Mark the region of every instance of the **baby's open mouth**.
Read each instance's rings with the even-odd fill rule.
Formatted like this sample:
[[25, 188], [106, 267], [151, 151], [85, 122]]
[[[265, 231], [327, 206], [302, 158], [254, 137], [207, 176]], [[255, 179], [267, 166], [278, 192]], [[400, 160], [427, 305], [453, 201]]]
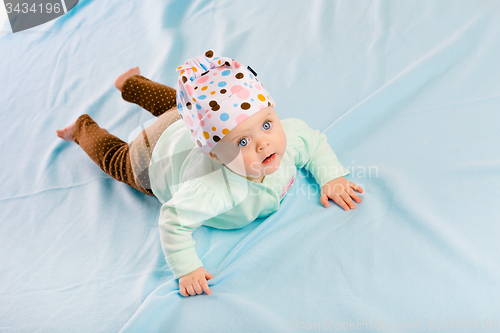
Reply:
[[267, 157], [262, 161], [263, 163], [270, 159], [271, 158], [273, 158], [275, 154], [276, 153], [273, 153]]

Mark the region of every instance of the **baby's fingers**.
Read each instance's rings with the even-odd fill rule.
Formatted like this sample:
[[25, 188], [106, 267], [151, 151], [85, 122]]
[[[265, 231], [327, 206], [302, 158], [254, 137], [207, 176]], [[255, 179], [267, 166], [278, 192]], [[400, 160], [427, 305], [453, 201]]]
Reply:
[[193, 288], [193, 285], [190, 284], [186, 286], [186, 289], [189, 295], [196, 295], [196, 293]]
[[360, 203], [362, 201], [360, 197], [351, 189], [350, 189], [346, 192], [358, 203]]
[[324, 208], [328, 208], [329, 204], [328, 203], [328, 196], [326, 194], [322, 194], [320, 198], [320, 202], [326, 207]]
[[356, 208], [356, 207], [350, 196], [347, 192], [344, 192], [340, 194], [341, 198], [346, 202], [349, 207], [350, 208], [352, 209]]
[[203, 290], [198, 281], [196, 281], [193, 283], [193, 287], [197, 294], [202, 294], [203, 292]]
[[179, 289], [181, 295], [185, 297], [187, 297], [190, 295], [187, 292], [185, 287], [180, 286]]
[[348, 205], [346, 203], [339, 195], [336, 195], [331, 199], [335, 202], [346, 211], [350, 209]]
[[200, 284], [203, 289], [207, 295], [210, 295], [211, 293], [211, 291], [208, 285], [208, 284], [207, 280], [204, 279], [200, 281]]
[[349, 181], [349, 186], [357, 191], [361, 193], [365, 192], [364, 191], [361, 187], [354, 183], [350, 182]]

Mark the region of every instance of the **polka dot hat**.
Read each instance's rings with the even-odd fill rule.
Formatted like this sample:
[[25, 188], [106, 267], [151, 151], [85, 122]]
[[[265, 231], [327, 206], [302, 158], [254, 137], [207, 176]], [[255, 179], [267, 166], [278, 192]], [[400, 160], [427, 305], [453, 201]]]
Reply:
[[219, 141], [236, 126], [257, 112], [266, 107], [275, 105], [274, 101], [256, 76], [257, 75], [250, 67], [246, 68], [233, 59], [216, 56], [213, 50], [208, 50], [204, 55], [193, 58], [177, 68], [179, 75], [176, 98], [179, 113], [186, 126], [191, 132], [191, 138], [204, 154], [208, 154]]

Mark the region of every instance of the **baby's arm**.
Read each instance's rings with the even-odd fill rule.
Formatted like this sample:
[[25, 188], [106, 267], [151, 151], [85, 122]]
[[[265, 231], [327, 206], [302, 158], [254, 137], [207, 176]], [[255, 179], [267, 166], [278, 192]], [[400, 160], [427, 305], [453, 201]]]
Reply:
[[180, 293], [184, 296], [202, 294], [204, 289], [207, 294], [211, 293], [207, 281], [214, 277], [203, 268], [203, 264], [197, 255], [195, 248], [196, 243], [192, 236], [193, 231], [200, 226], [207, 220], [219, 214], [223, 207], [218, 195], [210, 188], [196, 181], [190, 181], [183, 184], [175, 194], [172, 199], [162, 205], [159, 220], [160, 237], [163, 251], [167, 262], [176, 279], [179, 279], [179, 285]]
[[328, 207], [328, 198], [330, 198], [345, 210], [349, 210], [349, 206], [354, 209], [355, 206], [351, 199], [351, 196], [357, 203], [362, 202], [353, 189], [363, 194], [364, 190], [360, 187], [343, 177], [349, 173], [349, 170], [342, 166], [336, 155], [328, 143], [326, 135], [310, 128], [305, 122], [299, 119], [290, 119], [291, 131], [295, 134], [291, 141], [297, 151], [295, 162], [296, 166], [300, 168], [303, 167], [310, 172], [315, 178], [321, 189], [321, 193], [320, 202], [326, 207]]
[[174, 277], [179, 279], [179, 290], [182, 296], [201, 294], [204, 289], [207, 294], [211, 294], [206, 277], [210, 278], [214, 277], [203, 268], [203, 264], [197, 255], [194, 246], [196, 243], [192, 237], [192, 232], [202, 224], [200, 223], [188, 226], [184, 226], [180, 225], [175, 209], [172, 210], [168, 205], [169, 201], [163, 205], [160, 215], [160, 237], [164, 254], [167, 262], [171, 270], [174, 274]]

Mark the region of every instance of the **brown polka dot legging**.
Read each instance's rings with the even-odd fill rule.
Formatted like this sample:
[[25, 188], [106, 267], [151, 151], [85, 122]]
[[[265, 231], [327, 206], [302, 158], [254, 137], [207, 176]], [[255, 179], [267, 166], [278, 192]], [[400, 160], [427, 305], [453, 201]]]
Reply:
[[154, 147], [164, 130], [175, 121], [181, 119], [176, 107], [176, 90], [163, 84], [154, 82], [140, 75], [136, 75], [126, 79], [122, 92], [122, 99], [139, 105], [158, 118], [153, 124], [142, 130], [137, 137], [130, 144], [109, 133], [106, 129], [102, 128], [87, 114], [83, 114], [77, 119], [72, 138], [102, 170], [115, 179], [127, 184], [143, 193], [154, 196], [150, 186], [149, 173], [149, 163]]

